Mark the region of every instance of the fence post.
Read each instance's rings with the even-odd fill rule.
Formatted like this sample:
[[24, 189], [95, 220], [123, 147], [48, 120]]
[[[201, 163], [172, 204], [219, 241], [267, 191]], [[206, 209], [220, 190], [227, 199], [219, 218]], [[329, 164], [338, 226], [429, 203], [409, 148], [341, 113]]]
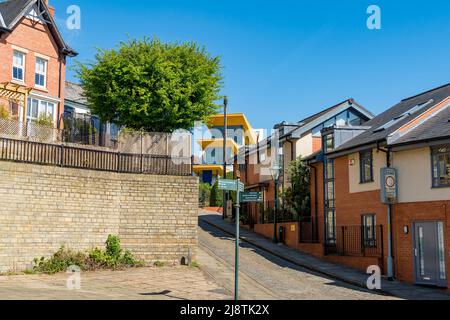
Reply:
[[140, 134], [141, 138], [140, 155], [141, 155], [140, 160], [140, 170], [141, 174], [142, 174], [144, 170], [143, 169], [143, 144], [144, 134], [142, 131]]
[[194, 176], [194, 163], [195, 159], [193, 154], [191, 157], [190, 173], [191, 176]]
[[342, 231], [342, 254], [344, 257], [346, 253], [345, 246], [345, 226], [343, 226], [341, 227]]
[[120, 156], [120, 152], [117, 152], [117, 171], [119, 174], [120, 170], [120, 158], [121, 160]]
[[361, 225], [360, 230], [361, 247], [361, 252], [364, 258], [366, 256], [365, 247], [365, 242], [364, 225]]
[[168, 162], [169, 158], [166, 154], [165, 158], [166, 162], [165, 160], [165, 173], [167, 176], [168, 172]]
[[60, 166], [63, 167], [64, 167], [64, 145], [61, 145], [61, 149], [60, 162]]

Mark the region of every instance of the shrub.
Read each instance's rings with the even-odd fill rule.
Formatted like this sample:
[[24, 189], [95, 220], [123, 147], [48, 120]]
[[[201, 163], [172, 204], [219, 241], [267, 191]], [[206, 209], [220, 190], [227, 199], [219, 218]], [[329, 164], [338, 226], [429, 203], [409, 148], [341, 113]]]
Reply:
[[143, 266], [144, 263], [135, 259], [131, 252], [127, 250], [122, 254], [122, 249], [120, 245], [120, 240], [117, 236], [109, 235], [106, 244], [106, 250], [96, 248], [86, 252], [74, 252], [63, 247], [62, 247], [49, 259], [42, 258], [34, 260], [34, 266], [33, 271], [39, 273], [53, 274], [65, 271], [71, 266], [74, 265], [78, 266], [82, 270], [92, 270], [115, 269], [138, 266]]
[[154, 264], [155, 267], [164, 267], [165, 264], [164, 263], [160, 261], [156, 261]]
[[0, 119], [8, 120], [10, 116], [8, 108], [4, 105], [0, 104]]
[[48, 127], [52, 127], [53, 125], [53, 121], [52, 117], [44, 113], [40, 113], [40, 114], [37, 120], [36, 119], [36, 124], [40, 125], [41, 126]]
[[203, 183], [199, 185], [199, 206], [203, 208], [208, 205], [210, 201], [211, 187], [208, 183]]
[[58, 272], [66, 271], [69, 266], [75, 265], [79, 266], [81, 269], [85, 269], [86, 255], [83, 253], [77, 253], [66, 249], [63, 245], [50, 259], [46, 259], [43, 257], [40, 259], [35, 259], [34, 261], [35, 265], [34, 270], [35, 272], [51, 274], [60, 273]]
[[222, 192], [223, 191], [219, 190], [218, 181], [216, 181], [211, 190], [210, 197], [210, 206], [213, 207], [220, 207], [223, 205], [222, 200]]

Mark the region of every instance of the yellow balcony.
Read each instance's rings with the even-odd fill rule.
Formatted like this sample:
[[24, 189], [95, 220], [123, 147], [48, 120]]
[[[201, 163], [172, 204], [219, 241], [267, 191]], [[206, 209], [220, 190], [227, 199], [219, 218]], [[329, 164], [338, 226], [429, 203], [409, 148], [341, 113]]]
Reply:
[[[223, 148], [223, 140], [224, 139], [221, 138], [217, 139], [210, 139], [198, 140], [197, 143], [201, 146], [202, 150], [206, 150], [209, 148]], [[236, 155], [238, 153], [239, 147], [233, 139], [229, 138], [227, 140], [227, 149], [231, 147], [232, 153], [232, 155]]]
[[204, 171], [212, 171], [217, 177], [217, 175], [222, 176], [223, 174], [223, 166], [214, 164], [210, 165], [204, 164], [200, 165], [195, 165], [194, 164], [193, 169], [196, 174], [199, 174], [203, 172]]
[[[251, 145], [257, 143], [257, 137], [254, 131], [246, 117], [244, 113], [237, 113], [233, 114], [229, 114], [227, 117], [227, 122], [228, 126], [242, 126], [245, 132], [246, 142], [245, 140], [246, 145]], [[214, 127], [223, 127], [224, 123], [224, 114], [219, 114], [221, 115], [216, 115], [209, 118], [207, 125], [210, 129]]]

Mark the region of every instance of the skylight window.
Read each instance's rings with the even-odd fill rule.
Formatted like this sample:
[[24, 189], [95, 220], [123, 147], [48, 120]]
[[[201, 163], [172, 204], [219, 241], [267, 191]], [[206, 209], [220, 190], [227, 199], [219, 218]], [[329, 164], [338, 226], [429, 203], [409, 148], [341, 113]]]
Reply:
[[388, 129], [405, 118], [413, 114], [427, 106], [434, 102], [434, 100], [432, 99], [428, 101], [417, 105], [401, 115], [394, 118], [383, 125], [374, 130], [373, 133], [378, 133]]

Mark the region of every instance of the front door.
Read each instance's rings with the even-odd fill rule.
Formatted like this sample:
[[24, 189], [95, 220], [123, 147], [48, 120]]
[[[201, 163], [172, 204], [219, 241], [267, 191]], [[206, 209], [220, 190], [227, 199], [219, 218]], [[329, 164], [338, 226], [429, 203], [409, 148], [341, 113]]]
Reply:
[[418, 222], [414, 224], [414, 239], [415, 273], [416, 284], [439, 286], [446, 286], [445, 254], [444, 243], [444, 224], [441, 222]]

